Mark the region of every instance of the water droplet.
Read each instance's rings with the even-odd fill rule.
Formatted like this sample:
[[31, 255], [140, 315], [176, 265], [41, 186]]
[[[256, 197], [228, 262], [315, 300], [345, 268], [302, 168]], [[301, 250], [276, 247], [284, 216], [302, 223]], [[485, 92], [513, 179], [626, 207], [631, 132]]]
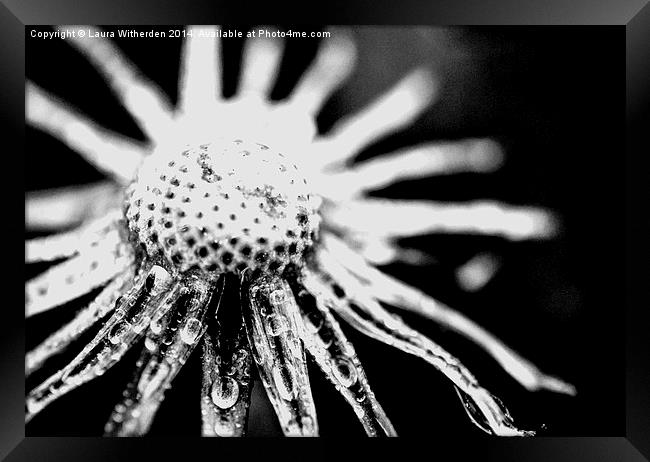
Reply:
[[350, 358], [356, 357], [356, 353], [353, 346], [351, 342], [347, 341], [339, 345], [340, 347], [341, 355]]
[[315, 423], [314, 419], [310, 416], [303, 416], [301, 420], [302, 429], [303, 435], [309, 436], [310, 435], [314, 435], [316, 432]]
[[214, 430], [216, 434], [221, 437], [231, 437], [235, 435], [235, 428], [231, 424], [231, 423], [226, 420], [217, 419], [217, 420], [214, 424]]
[[[473, 423], [487, 433], [508, 436], [533, 436], [534, 432], [521, 430], [516, 427], [505, 405], [495, 396], [483, 389], [480, 393], [481, 396], [473, 398], [457, 387], [455, 388], [465, 410]], [[475, 401], [476, 399], [480, 400], [490, 408], [489, 410], [496, 422], [492, 426], [486, 417]]]
[[268, 304], [263, 302], [258, 304], [260, 314], [263, 316], [269, 315], [273, 313], [273, 308]]
[[42, 402], [32, 399], [28, 399], [26, 403], [26, 405], [27, 409], [30, 414], [35, 414], [41, 410], [44, 406]]
[[268, 336], [278, 336], [285, 332], [288, 328], [286, 320], [284, 316], [277, 314], [272, 314], [266, 317], [266, 328]]
[[109, 334], [109, 341], [115, 345], [123, 341], [128, 332], [133, 326], [129, 323], [125, 321], [123, 322], [118, 322], [111, 330]]
[[138, 384], [138, 389], [143, 396], [145, 398], [149, 397], [159, 389], [161, 388], [170, 371], [170, 367], [167, 363], [163, 362], [158, 364], [158, 368], [152, 373], [144, 374]]
[[141, 333], [150, 323], [150, 317], [148, 316], [144, 316], [133, 325], [133, 331], [137, 334]]
[[321, 329], [318, 333], [318, 338], [320, 342], [322, 347], [326, 349], [331, 345], [334, 339], [334, 335], [331, 329]]
[[303, 344], [299, 338], [290, 330], [286, 332], [286, 340], [289, 346], [289, 350], [293, 356], [293, 357], [298, 358], [304, 358], [304, 349]]
[[284, 303], [286, 299], [284, 291], [280, 290], [275, 290], [269, 294], [269, 300], [275, 307]]
[[71, 376], [64, 380], [64, 383], [69, 384], [74, 386], [78, 386], [82, 384], [83, 382], [82, 377], [79, 375], [73, 375], [75, 376]]
[[125, 434], [136, 434], [138, 429], [137, 427], [138, 425], [138, 421], [136, 420], [126, 420], [122, 427], [122, 432]]
[[145, 340], [145, 347], [151, 352], [155, 352], [157, 348], [157, 344], [156, 343], [152, 338], [148, 337]]
[[214, 404], [221, 409], [229, 409], [236, 403], [239, 395], [239, 386], [237, 382], [230, 377], [224, 376], [218, 376], [212, 384], [211, 393], [211, 398]]
[[180, 337], [183, 342], [189, 345], [195, 343], [201, 332], [202, 324], [197, 318], [191, 318], [187, 320], [180, 333]]
[[256, 345], [252, 345], [253, 351], [253, 358], [256, 364], [260, 366], [265, 366], [265, 364], [271, 360], [269, 350], [268, 352], [267, 346], [256, 342]]
[[320, 312], [315, 310], [307, 313], [304, 317], [304, 324], [307, 329], [310, 333], [315, 333], [319, 331], [323, 325], [324, 321], [324, 318]]
[[463, 407], [467, 414], [475, 425], [490, 435], [494, 433], [491, 428], [485, 416], [477, 406], [474, 402], [471, 397], [457, 387], [454, 387], [463, 405]]
[[237, 367], [235, 363], [230, 363], [227, 367], [225, 371], [225, 375], [235, 375], [237, 372]]
[[289, 401], [295, 397], [296, 393], [295, 373], [292, 366], [286, 363], [283, 367], [275, 366], [273, 368], [272, 374], [275, 385], [278, 392], [283, 399]]
[[341, 385], [347, 388], [353, 384], [357, 381], [358, 375], [355, 365], [348, 359], [343, 357], [339, 357], [334, 359], [332, 366], [332, 371], [334, 375]]
[[162, 329], [162, 325], [161, 320], [160, 318], [155, 318], [151, 321], [150, 326], [150, 328], [153, 333], [157, 335], [161, 333]]

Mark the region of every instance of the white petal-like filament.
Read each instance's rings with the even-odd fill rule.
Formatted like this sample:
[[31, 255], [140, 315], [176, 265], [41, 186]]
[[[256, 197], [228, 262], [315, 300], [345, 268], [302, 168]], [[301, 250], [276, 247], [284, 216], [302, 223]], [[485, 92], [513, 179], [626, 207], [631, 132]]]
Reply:
[[[408, 353], [424, 359], [445, 375], [459, 389], [468, 397], [476, 408], [480, 418], [473, 421], [485, 431], [501, 436], [527, 436], [532, 433], [516, 428], [506, 408], [479, 384], [475, 378], [460, 361], [434, 342], [406, 325], [401, 319], [383, 309], [361, 285], [341, 266], [324, 252], [319, 254], [319, 261], [324, 272], [319, 275], [309, 273], [305, 278], [306, 284], [326, 300], [326, 304], [344, 319], [347, 323], [369, 336]], [[340, 293], [336, 294], [335, 285]]]
[[187, 37], [183, 45], [179, 86], [179, 102], [180, 109], [185, 115], [206, 116], [206, 111], [215, 106], [216, 102], [221, 100], [221, 49], [218, 35], [220, 28], [207, 26], [192, 26], [187, 29]]
[[[221, 293], [216, 316], [211, 312], [207, 322], [207, 330], [203, 337], [201, 405], [202, 425], [202, 435], [213, 437], [239, 437], [245, 435], [252, 390], [251, 375], [252, 357], [241, 313], [239, 306], [227, 306], [232, 302], [240, 302], [238, 281], [232, 276], [229, 286], [236, 289], [237, 294], [227, 294]], [[227, 298], [227, 295], [236, 295], [232, 300]]]
[[369, 190], [379, 190], [400, 181], [424, 178], [434, 175], [444, 175], [463, 172], [489, 172], [498, 168], [502, 160], [502, 153], [498, 143], [488, 139], [472, 139], [446, 143], [430, 143], [406, 149], [374, 158], [353, 166], [346, 170], [334, 172], [324, 177], [325, 184], [336, 184], [338, 188], [323, 188], [321, 195], [334, 199], [358, 196]]
[[315, 296], [307, 290], [299, 282], [289, 280], [290, 284], [298, 302], [305, 327], [302, 338], [308, 351], [326, 376], [353, 409], [368, 436], [397, 436], [392, 424], [370, 388], [368, 381], [362, 366], [352, 345], [346, 338], [337, 322], [324, 304], [322, 299]]
[[[140, 436], [147, 433], [167, 390], [200, 340], [205, 330], [205, 315], [214, 287], [196, 278], [181, 283], [187, 292], [187, 298], [177, 302], [171, 309], [167, 309], [177, 295], [177, 285], [165, 298], [163, 309], [166, 313], [160, 321], [160, 330], [152, 328], [151, 324], [147, 323], [150, 333], [138, 363], [138, 368], [131, 383], [123, 394], [124, 400], [118, 404], [105, 428], [105, 434], [119, 436]], [[158, 346], [151, 351], [150, 343]]]
[[437, 259], [423, 251], [416, 249], [403, 247], [393, 239], [380, 236], [365, 234], [346, 234], [343, 238], [348, 246], [362, 257], [368, 262], [376, 266], [387, 265], [393, 263], [402, 263], [417, 266], [431, 265], [435, 263]]
[[86, 117], [74, 111], [69, 107], [29, 81], [26, 85], [26, 120], [32, 125], [52, 135], [80, 154], [92, 165], [115, 180], [126, 184], [134, 178], [136, 171], [147, 151], [143, 146], [122, 136], [105, 130]]
[[81, 385], [103, 374], [121, 359], [127, 350], [140, 338], [154, 311], [158, 307], [159, 295], [168, 288], [170, 281], [169, 274], [160, 267], [155, 266], [142, 277], [131, 290], [120, 299], [114, 313], [90, 343], [65, 367], [30, 392], [26, 401], [27, 414], [26, 418], [27, 422], [51, 402]]
[[530, 391], [546, 389], [555, 392], [573, 395], [576, 393], [575, 387], [555, 377], [544, 374], [534, 364], [522, 357], [489, 332], [459, 312], [448, 307], [419, 290], [404, 283], [370, 266], [338, 239], [328, 235], [324, 240], [324, 246], [336, 255], [343, 266], [362, 280], [376, 298], [397, 308], [406, 309], [417, 313], [461, 334], [485, 349], [513, 378]]
[[114, 309], [117, 299], [132, 288], [134, 275], [133, 268], [128, 268], [125, 272], [121, 273], [112, 280], [89, 305], [78, 312], [72, 320], [49, 336], [37, 346], [26, 354], [25, 366], [26, 370], [25, 375], [28, 376], [33, 372], [37, 370], [51, 357], [64, 351], [70, 344]]
[[347, 32], [334, 29], [331, 38], [323, 39], [318, 53], [313, 62], [303, 75], [290, 96], [289, 104], [294, 105], [311, 114], [316, 114], [329, 95], [337, 89], [349, 76], [354, 68], [356, 60], [356, 48], [351, 36]]
[[557, 230], [556, 219], [550, 212], [539, 208], [509, 205], [494, 201], [476, 201], [465, 203], [446, 203], [429, 201], [399, 200], [369, 198], [342, 202], [334, 206], [323, 209], [322, 214], [337, 227], [354, 232], [393, 238], [407, 237], [435, 233], [475, 234], [497, 236], [512, 240], [543, 239], [553, 236]]
[[[122, 104], [134, 118], [137, 123], [153, 141], [167, 138], [172, 124], [172, 110], [167, 98], [155, 84], [141, 76], [136, 68], [123, 54], [118, 47], [106, 39], [99, 36], [100, 32], [97, 28], [90, 26], [84, 26], [89, 36], [82, 37], [78, 33], [68, 39], [81, 53], [85, 55], [98, 71], [104, 76]], [[59, 29], [74, 29], [71, 25]]]
[[25, 258], [26, 262], [49, 261], [71, 256], [80, 252], [80, 249], [96, 247], [111, 230], [115, 230], [121, 215], [117, 210], [74, 230], [45, 237], [27, 240], [25, 246]]
[[400, 129], [412, 122], [432, 102], [435, 91], [434, 81], [430, 72], [423, 69], [416, 69], [396, 84], [392, 89], [385, 93], [363, 110], [340, 121], [315, 149], [317, 154], [312, 161], [325, 168], [350, 160], [363, 148], [371, 143]]
[[275, 38], [260, 38], [258, 37], [247, 40], [244, 48], [240, 82], [238, 91], [241, 95], [254, 94], [260, 97], [267, 97], [271, 89], [277, 75], [283, 48], [283, 40]]
[[318, 423], [307, 372], [305, 355], [301, 339], [302, 322], [292, 293], [286, 282], [278, 278], [262, 277], [249, 282], [244, 274], [242, 284], [242, 296], [249, 300], [243, 307], [243, 314], [247, 332], [254, 359], [257, 364], [260, 377], [265, 387], [269, 398], [274, 407], [285, 436], [318, 436]]
[[27, 317], [37, 314], [75, 299], [99, 287], [130, 266], [133, 260], [133, 255], [128, 245], [122, 242], [117, 229], [105, 234], [96, 246], [85, 249], [83, 253], [61, 263], [26, 283], [26, 305], [25, 312]]
[[100, 217], [111, 209], [118, 206], [121, 199], [120, 194], [121, 188], [111, 182], [106, 181], [85, 185], [59, 188], [26, 193], [25, 206], [25, 225], [28, 230], [57, 230], [69, 228], [79, 224], [93, 217]]

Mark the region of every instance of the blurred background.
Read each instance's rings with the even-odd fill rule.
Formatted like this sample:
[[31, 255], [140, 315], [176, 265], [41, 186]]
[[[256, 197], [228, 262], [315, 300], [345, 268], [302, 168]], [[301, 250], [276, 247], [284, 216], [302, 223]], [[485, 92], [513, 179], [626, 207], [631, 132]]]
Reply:
[[[423, 141], [491, 137], [501, 142], [507, 158], [500, 171], [488, 174], [459, 174], [409, 182], [381, 191], [384, 197], [461, 201], [484, 198], [548, 208], [558, 216], [562, 226], [559, 238], [545, 242], [511, 242], [489, 237], [438, 235], [407, 240], [404, 244], [427, 251], [436, 261], [420, 268], [397, 264], [382, 268], [462, 312], [492, 332], [547, 373], [561, 377], [577, 386], [578, 396], [570, 397], [543, 392], [529, 393], [510, 378], [490, 357], [471, 343], [433, 323], [404, 313], [404, 319], [462, 360], [484, 386], [504, 402], [521, 428], [541, 429], [540, 435], [607, 436], [624, 434], [623, 321], [624, 305], [623, 242], [624, 31], [615, 27], [455, 27], [361, 27], [354, 30], [359, 50], [359, 65], [349, 81], [327, 103], [318, 117], [319, 131], [326, 132], [341, 116], [362, 108], [418, 64], [431, 66], [441, 84], [438, 101], [410, 128], [376, 143], [358, 155], [358, 161]], [[354, 344], [374, 390], [400, 436], [481, 435], [469, 421], [450, 383], [429, 364], [370, 339], [343, 325], [344, 331]], [[101, 125], [134, 138], [145, 138], [93, 68], [63, 40], [39, 40], [26, 37], [26, 78], [81, 110]], [[26, 435], [101, 435], [104, 424], [131, 375], [139, 351], [137, 347], [107, 374], [54, 402], [26, 427]], [[97, 181], [103, 177], [62, 143], [30, 127], [26, 128], [26, 188], [32, 190]], [[200, 353], [196, 350], [168, 392], [150, 434], [200, 435]], [[175, 102], [181, 39], [117, 39], [118, 47]], [[310, 376], [322, 436], [362, 436], [364, 431], [349, 407], [311, 363]], [[287, 45], [282, 69], [272, 97], [282, 100], [317, 51], [318, 39], [291, 39]], [[92, 299], [87, 297], [26, 321], [26, 348], [30, 349]], [[478, 291], [467, 292], [458, 285], [457, 269], [479, 254], [486, 252], [500, 262], [494, 277]], [[260, 382], [255, 384], [249, 422], [249, 436], [282, 435]], [[224, 95], [234, 94], [243, 39], [224, 39]], [[28, 390], [66, 363], [91, 338], [92, 332], [26, 382]], [[32, 264], [25, 270], [29, 279], [46, 267]], [[223, 26], [244, 31], [247, 26]]]

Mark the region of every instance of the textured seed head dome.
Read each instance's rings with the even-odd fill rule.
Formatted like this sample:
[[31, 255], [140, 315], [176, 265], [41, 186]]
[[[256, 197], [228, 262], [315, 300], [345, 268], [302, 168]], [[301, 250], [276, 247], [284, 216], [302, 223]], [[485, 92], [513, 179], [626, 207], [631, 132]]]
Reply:
[[305, 180], [297, 166], [281, 153], [261, 144], [239, 140], [227, 141], [217, 140], [171, 154], [156, 154], [147, 158], [139, 170], [137, 178], [128, 189], [125, 201], [125, 213], [131, 235], [138, 245], [143, 246], [150, 257], [158, 255], [175, 270], [182, 273], [194, 268], [216, 277], [223, 272], [238, 271], [248, 268], [279, 272], [289, 263], [300, 265], [304, 251], [313, 244], [318, 228], [319, 217]]

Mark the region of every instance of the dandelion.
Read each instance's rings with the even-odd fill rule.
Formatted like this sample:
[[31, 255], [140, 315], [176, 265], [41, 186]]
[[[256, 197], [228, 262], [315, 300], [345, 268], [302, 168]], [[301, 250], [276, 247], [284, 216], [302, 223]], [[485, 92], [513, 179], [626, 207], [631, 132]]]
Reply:
[[[26, 317], [42, 313], [102, 287], [96, 298], [70, 321], [26, 354], [26, 374], [31, 374], [104, 318], [108, 318], [96, 335], [71, 362], [31, 391], [26, 398], [27, 421], [62, 395], [105, 373], [141, 340], [145, 342], [133, 377], [104, 427], [107, 435], [145, 435], [168, 389], [193, 350], [200, 345], [203, 371], [201, 394], [202, 433], [206, 436], [244, 436], [255, 368], [286, 436], [318, 436], [318, 422], [305, 361], [309, 356], [351, 407], [369, 436], [397, 434], [372, 391], [359, 358], [339, 326], [341, 320], [370, 337], [425, 360], [450, 380], [471, 420], [486, 433], [509, 436], [532, 435], [516, 426], [503, 403], [485, 389], [457, 358], [394, 315], [395, 309], [415, 312], [474, 341], [526, 389], [575, 394], [573, 386], [544, 373], [466, 316], [376, 268], [399, 259], [418, 264], [424, 256], [416, 250], [399, 248], [398, 238], [433, 233], [497, 235], [513, 241], [551, 237], [555, 231], [554, 219], [547, 211], [484, 200], [461, 204], [371, 198], [367, 193], [404, 180], [458, 172], [489, 172], [500, 165], [501, 148], [489, 138], [419, 145], [350, 166], [348, 161], [376, 139], [407, 127], [436, 97], [435, 79], [425, 68], [413, 70], [363, 110], [345, 117], [327, 135], [318, 135], [314, 118], [326, 98], [345, 81], [355, 64], [355, 47], [350, 35], [340, 30], [322, 42], [321, 49], [288, 98], [277, 103], [267, 98], [278, 69], [282, 50], [279, 38], [257, 38], [246, 41], [238, 93], [230, 99], [221, 98], [220, 31], [215, 27], [188, 27], [182, 53], [178, 106], [173, 108], [155, 84], [145, 79], [107, 37], [88, 27], [91, 38], [74, 36], [68, 39], [95, 66], [150, 140], [145, 146], [103, 128], [31, 83], [27, 83], [27, 122], [61, 140], [108, 177], [99, 184], [31, 194], [26, 201], [27, 227], [63, 231], [25, 242], [27, 263], [63, 260], [26, 284]], [[227, 293], [235, 293], [239, 303], [227, 303]]]

